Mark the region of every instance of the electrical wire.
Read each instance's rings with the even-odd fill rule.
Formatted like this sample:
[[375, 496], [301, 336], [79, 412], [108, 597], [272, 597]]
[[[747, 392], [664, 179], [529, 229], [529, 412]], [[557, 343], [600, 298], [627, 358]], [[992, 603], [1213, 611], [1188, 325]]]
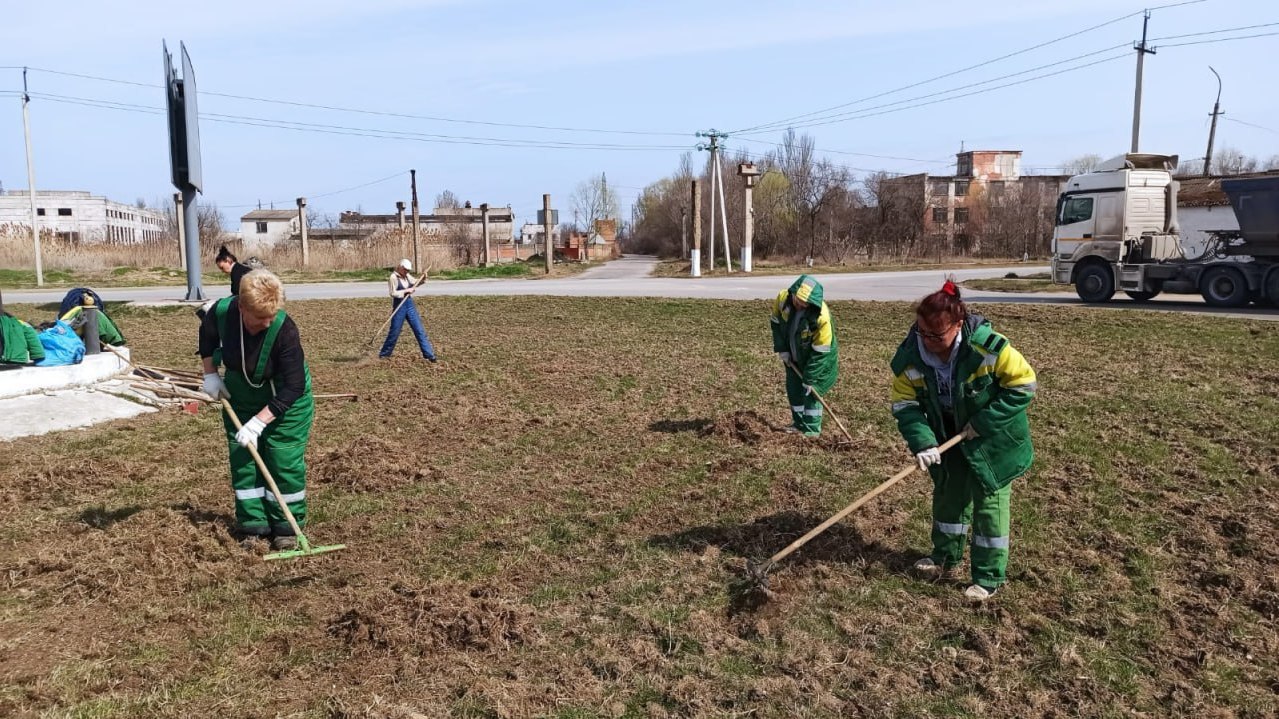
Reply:
[[[629, 145], [606, 143], [585, 143], [551, 140], [531, 140], [443, 135], [374, 128], [367, 128], [212, 113], [200, 113], [200, 117], [211, 122], [306, 132], [435, 143], [522, 148], [600, 150], [613, 151], [680, 150], [688, 147], [679, 145]], [[97, 99], [41, 93], [30, 93], [34, 97], [61, 103], [158, 115], [165, 115], [165, 110], [155, 107]]]
[[1184, 38], [1189, 37], [1196, 37], [1200, 36], [1255, 29], [1279, 25], [1278, 21], [1269, 23], [1245, 26], [1192, 33], [1151, 38], [1148, 42], [1154, 42], [1163, 40]]
[[[644, 131], [570, 127], [486, 121], [354, 108], [250, 96], [212, 91], [198, 90], [199, 95], [304, 108], [378, 116], [439, 122], [549, 131], [600, 133], [609, 134], [688, 137], [689, 133], [654, 131]], [[159, 85], [43, 68], [31, 67], [32, 71], [103, 82], [156, 89], [163, 89], [164, 85]]]
[[[383, 183], [407, 175], [407, 171], [401, 170], [391, 175], [375, 180], [358, 185], [337, 190], [323, 193], [308, 194], [304, 195], [309, 200], [323, 198], [345, 193]], [[223, 209], [239, 209], [249, 207], [255, 207], [259, 203], [249, 203], [251, 204], [228, 205], [219, 205]], [[272, 201], [267, 204], [284, 204], [294, 201], [291, 199], [277, 201]]]
[[1224, 117], [1225, 120], [1246, 126], [1272, 133], [1279, 134], [1279, 130], [1248, 122], [1231, 117]]
[[1241, 36], [1198, 41], [1167, 44], [1162, 45], [1161, 49], [1205, 44], [1209, 44], [1232, 41], [1274, 36], [1279, 35], [1279, 31], [1273, 32]]

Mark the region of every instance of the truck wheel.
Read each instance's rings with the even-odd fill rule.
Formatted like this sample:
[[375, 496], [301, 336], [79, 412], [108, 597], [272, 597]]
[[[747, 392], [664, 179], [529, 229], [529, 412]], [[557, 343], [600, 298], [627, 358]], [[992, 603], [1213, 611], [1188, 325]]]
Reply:
[[1148, 302], [1149, 301], [1161, 293], [1157, 291], [1124, 291], [1133, 301], [1140, 303]]
[[1266, 277], [1264, 286], [1265, 298], [1272, 307], [1279, 307], [1279, 267], [1275, 267], [1270, 270]]
[[1110, 300], [1115, 291], [1113, 274], [1108, 266], [1098, 263], [1093, 263], [1087, 265], [1079, 270], [1075, 282], [1077, 294], [1084, 301], [1090, 303], [1103, 303]]
[[1200, 283], [1200, 291], [1207, 304], [1219, 307], [1239, 307], [1247, 304], [1250, 299], [1250, 291], [1243, 273], [1236, 269], [1227, 267], [1216, 266], [1208, 269], [1203, 273]]

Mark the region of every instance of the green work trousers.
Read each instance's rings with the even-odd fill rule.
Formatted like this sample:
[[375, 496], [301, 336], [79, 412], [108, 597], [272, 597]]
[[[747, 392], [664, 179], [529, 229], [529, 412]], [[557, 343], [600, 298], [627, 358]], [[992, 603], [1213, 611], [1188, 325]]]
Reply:
[[970, 526], [972, 530], [971, 551], [971, 582], [993, 590], [1005, 583], [1009, 548], [1011, 484], [993, 492], [988, 491], [971, 471], [963, 454], [956, 449], [944, 454], [940, 470], [933, 472], [934, 486], [932, 504], [933, 525], [932, 534], [932, 560], [947, 569], [961, 564]]
[[[304, 456], [314, 414], [314, 406], [308, 369], [305, 392], [285, 413], [266, 426], [259, 439], [257, 449], [299, 526], [306, 526], [306, 468]], [[236, 523], [241, 531], [247, 534], [285, 536], [294, 534], [276, 498], [270, 490], [250, 452], [235, 441], [236, 429], [229, 417], [223, 417], [228, 443], [231, 481], [235, 496]], [[241, 422], [246, 422], [263, 408], [274, 395], [269, 380], [258, 389], [250, 385], [242, 373], [227, 368], [225, 382], [231, 395], [230, 401]]]
[[785, 370], [787, 395], [792, 415], [792, 425], [808, 436], [814, 436], [820, 434], [823, 420], [823, 406], [817, 398], [805, 390], [802, 379], [793, 371], [788, 366]]

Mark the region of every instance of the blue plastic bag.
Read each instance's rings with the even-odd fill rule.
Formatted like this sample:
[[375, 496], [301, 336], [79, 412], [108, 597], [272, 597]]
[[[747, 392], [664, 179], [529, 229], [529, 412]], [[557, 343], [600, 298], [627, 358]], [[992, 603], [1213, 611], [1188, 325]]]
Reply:
[[85, 344], [70, 326], [59, 319], [53, 326], [40, 332], [38, 336], [45, 351], [45, 359], [37, 363], [37, 366], [57, 366], [77, 364], [82, 362], [85, 352]]

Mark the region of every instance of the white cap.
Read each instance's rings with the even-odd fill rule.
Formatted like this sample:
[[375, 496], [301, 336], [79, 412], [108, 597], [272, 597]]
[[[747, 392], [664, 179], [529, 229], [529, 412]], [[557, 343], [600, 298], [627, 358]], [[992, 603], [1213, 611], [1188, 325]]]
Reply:
[[399, 266], [407, 271], [412, 271], [412, 262], [408, 259], [402, 259], [399, 264]]

